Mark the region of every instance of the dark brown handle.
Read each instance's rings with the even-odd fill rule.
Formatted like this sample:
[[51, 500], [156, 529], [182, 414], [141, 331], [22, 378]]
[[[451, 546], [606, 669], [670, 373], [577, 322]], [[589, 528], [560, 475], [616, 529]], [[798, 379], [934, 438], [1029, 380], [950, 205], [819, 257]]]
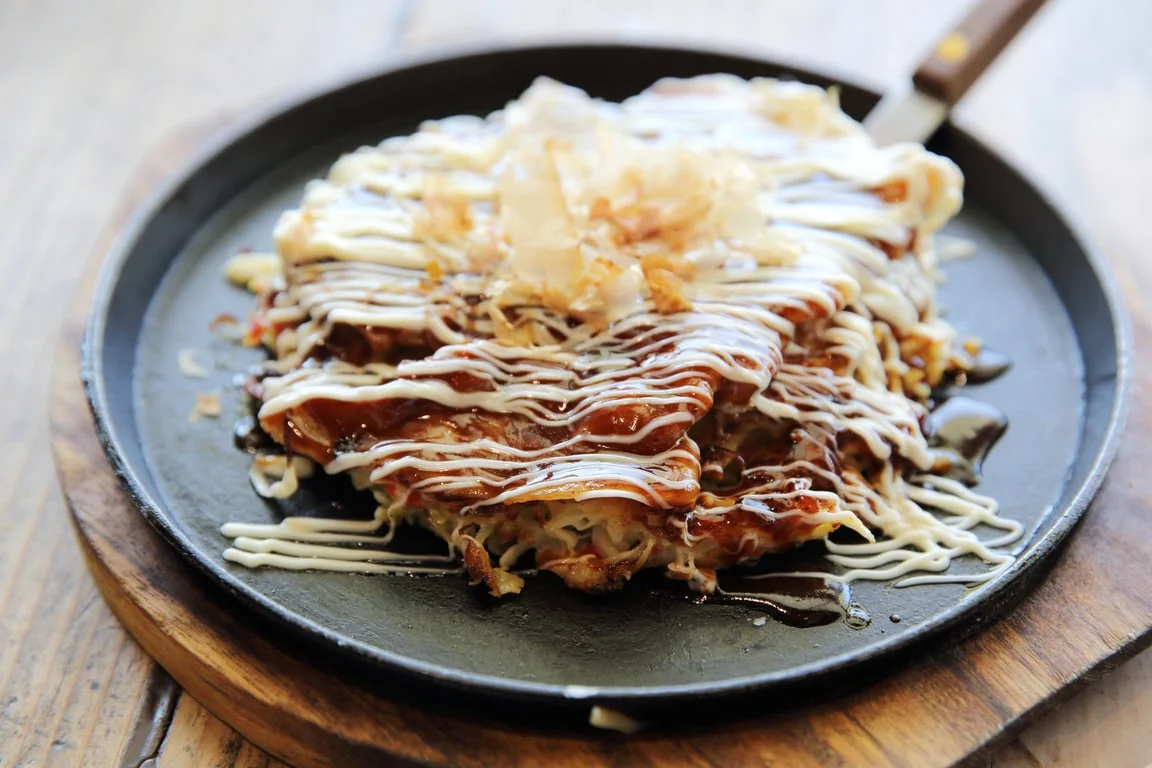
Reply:
[[931, 53], [918, 67], [912, 78], [917, 89], [950, 105], [955, 104], [1043, 4], [1045, 0], [980, 0], [966, 17], [941, 38]]

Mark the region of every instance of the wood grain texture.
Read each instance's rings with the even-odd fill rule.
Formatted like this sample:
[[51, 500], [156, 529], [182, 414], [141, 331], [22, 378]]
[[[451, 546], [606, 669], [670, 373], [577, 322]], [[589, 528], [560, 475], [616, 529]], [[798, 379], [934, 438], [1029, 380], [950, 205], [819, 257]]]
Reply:
[[[171, 168], [140, 168], [147, 148], [182, 126], [224, 110], [234, 112], [303, 84], [319, 82], [379, 59], [392, 45], [403, 3], [343, 0], [335, 11], [323, 0], [296, 0], [290, 13], [281, 2], [143, 3], [127, 1], [14, 0], [0, 3], [0, 97], [6, 106], [0, 125], [0, 275], [6, 298], [0, 309], [0, 353], [6, 361], [0, 402], [0, 615], [0, 766], [63, 765], [116, 766], [146, 719], [153, 664], [121, 628], [101, 600], [79, 557], [51, 464], [46, 416], [52, 347], [82, 273], [109, 220], [119, 217], [129, 179], [137, 179], [134, 200]], [[299, 54], [314, 43], [328, 50], [319, 60]]]
[[177, 708], [168, 737], [153, 768], [290, 768], [285, 764], [261, 751], [229, 726], [211, 714], [189, 696], [184, 696]]
[[[445, 0], [381, 3], [371, 0], [272, 0], [134, 3], [127, 0], [12, 0], [0, 4], [0, 94], [9, 106], [0, 129], [0, 276], [7, 293], [0, 315], [0, 350], [8, 360], [44, 360], [44, 364], [7, 369], [0, 418], [6, 446], [0, 466], [0, 764], [114, 765], [132, 730], [150, 665], [97, 600], [75, 554], [48, 464], [48, 440], [42, 415], [47, 405], [47, 350], [61, 325], [60, 314], [42, 312], [75, 290], [81, 266], [144, 151], [178, 126], [224, 111], [236, 113], [276, 95], [381, 61], [401, 37], [408, 44], [472, 41], [490, 37], [530, 41], [543, 35], [610, 36], [642, 33], [730, 46], [843, 72], [867, 84], [884, 86], [905, 75], [966, 4], [965, 0], [847, 3], [837, 0], [583, 1]], [[1133, 310], [1146, 317], [1145, 299], [1152, 284], [1145, 252], [1143, 179], [1152, 169], [1146, 126], [1152, 123], [1152, 48], [1146, 45], [1152, 6], [1139, 0], [1052, 0], [960, 104], [959, 120], [998, 147], [1081, 217], [1115, 263], [1125, 266]], [[1152, 759], [1152, 655], [1145, 653], [1023, 734], [1014, 754], [1035, 762], [994, 762], [999, 766], [1146, 766]], [[181, 744], [179, 724], [169, 735], [169, 744]]]

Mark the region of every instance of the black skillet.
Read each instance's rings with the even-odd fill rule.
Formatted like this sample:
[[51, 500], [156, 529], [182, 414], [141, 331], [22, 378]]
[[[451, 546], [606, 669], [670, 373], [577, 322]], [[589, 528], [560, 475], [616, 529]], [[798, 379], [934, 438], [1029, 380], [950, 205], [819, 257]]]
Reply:
[[[244, 317], [252, 298], [222, 279], [223, 262], [242, 248], [269, 249], [276, 214], [296, 204], [305, 180], [322, 175], [341, 152], [412, 130], [424, 119], [462, 113], [485, 114], [515, 97], [542, 74], [610, 99], [622, 99], [662, 77], [726, 71], [742, 76], [787, 76], [822, 85], [840, 85], [845, 110], [860, 118], [877, 102], [877, 95], [837, 79], [731, 54], [666, 47], [594, 44], [495, 50], [405, 62], [261, 116], [203, 154], [138, 212], [109, 255], [92, 309], [83, 362], [87, 391], [108, 457], [147, 519], [184, 556], [268, 628], [289, 629], [308, 649], [366, 671], [397, 673], [483, 695], [558, 705], [609, 702], [625, 708], [661, 707], [703, 696], [728, 696], [801, 685], [813, 690], [879, 659], [895, 658], [929, 636], [952, 635], [996, 616], [1031, 584], [1085, 511], [1114, 453], [1124, 411], [1129, 341], [1118, 299], [1100, 258], [1039, 190], [974, 138], [950, 124], [938, 131], [930, 148], [957, 161], [967, 177], [966, 208], [947, 230], [976, 244], [975, 256], [948, 264], [940, 298], [960, 332], [981, 337], [1014, 360], [1009, 373], [968, 393], [1005, 411], [1012, 425], [987, 462], [982, 488], [1031, 531], [1010, 571], [981, 587], [861, 585], [853, 591], [873, 620], [861, 629], [840, 622], [803, 630], [770, 620], [761, 626], [756, 607], [699, 604], [653, 595], [642, 580], [619, 594], [592, 597], [570, 591], [549, 575], [530, 579], [523, 595], [495, 602], [467, 586], [461, 577], [364, 576], [242, 568], [223, 561], [219, 525], [228, 520], [273, 521], [285, 512], [325, 512], [335, 487], [309, 488], [283, 509], [262, 502], [248, 486], [248, 457], [232, 446], [232, 426], [243, 406], [232, 377], [262, 356], [214, 337], [208, 324], [222, 312]], [[222, 393], [224, 415], [189, 422], [194, 396], [210, 389]], [[188, 379], [178, 370], [177, 352], [188, 347], [211, 365], [208, 379]]]

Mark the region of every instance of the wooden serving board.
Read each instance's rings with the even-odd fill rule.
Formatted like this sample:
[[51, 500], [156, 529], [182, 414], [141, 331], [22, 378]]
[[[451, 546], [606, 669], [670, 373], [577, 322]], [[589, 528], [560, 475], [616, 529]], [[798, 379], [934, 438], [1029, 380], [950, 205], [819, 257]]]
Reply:
[[[329, 667], [240, 609], [162, 541], [130, 502], [103, 456], [79, 380], [79, 348], [88, 296], [98, 264], [94, 263], [60, 345], [51, 394], [52, 439], [59, 475], [86, 561], [106, 601], [131, 634], [198, 702], [270, 754], [299, 767], [411, 764], [446, 766], [737, 766], [741, 765], [944, 766], [986, 758], [1028, 720], [1152, 642], [1152, 540], [1144, 521], [1152, 506], [1138, 482], [1152, 459], [1152, 411], [1143, 405], [1144, 384], [1152, 384], [1152, 367], [1138, 363], [1135, 373], [1136, 402], [1127, 432], [1108, 482], [1048, 578], [1008, 617], [961, 641], [932, 648], [869, 687], [829, 700], [723, 725], [628, 736], [594, 731], [543, 731], [500, 720], [497, 707], [480, 716], [406, 701], [403, 685], [385, 684]], [[164, 146], [145, 167], [170, 169], [196, 144], [196, 131]], [[1152, 317], [1142, 310], [1136, 317], [1137, 344], [1142, 347], [1152, 332]], [[131, 196], [139, 199], [145, 185], [135, 184]]]

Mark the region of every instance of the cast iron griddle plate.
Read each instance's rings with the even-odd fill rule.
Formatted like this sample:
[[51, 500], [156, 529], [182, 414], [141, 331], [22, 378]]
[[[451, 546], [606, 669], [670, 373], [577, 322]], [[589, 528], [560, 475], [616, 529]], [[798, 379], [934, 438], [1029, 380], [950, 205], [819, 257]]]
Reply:
[[[1024, 573], [1052, 554], [1087, 506], [1112, 456], [1123, 411], [1127, 337], [1115, 300], [1097, 261], [1038, 192], [994, 155], [954, 127], [944, 129], [934, 148], [958, 161], [967, 178], [967, 206], [948, 230], [977, 244], [976, 257], [949, 263], [941, 300], [961, 334], [976, 334], [1015, 361], [1009, 374], [968, 394], [1001, 407], [1012, 425], [987, 462], [983, 490], [999, 499], [1006, 514], [1034, 529], [1011, 572], [978, 589], [939, 585], [897, 589], [885, 584], [856, 584], [853, 595], [874, 617], [869, 627], [854, 630], [842, 622], [809, 629], [751, 622], [761, 613], [750, 607], [696, 604], [654, 596], [643, 586], [596, 598], [568, 590], [554, 576], [530, 577], [522, 596], [495, 601], [466, 586], [464, 577], [371, 576], [247, 569], [223, 561], [223, 521], [275, 521], [281, 512], [256, 496], [247, 482], [248, 458], [232, 446], [231, 429], [243, 406], [232, 376], [263, 356], [213, 337], [208, 323], [223, 311], [245, 318], [253, 298], [223, 280], [222, 265], [242, 247], [268, 251], [278, 212], [297, 204], [305, 180], [322, 175], [341, 152], [415, 129], [423, 119], [498, 109], [545, 73], [610, 99], [624, 98], [663, 76], [729, 71], [744, 76], [782, 74], [772, 63], [700, 51], [597, 45], [504, 50], [415, 63], [318, 95], [255, 123], [194, 165], [137, 217], [110, 257], [93, 308], [84, 361], [88, 392], [111, 459], [149, 520], [186, 557], [248, 605], [328, 647], [331, 654], [484, 692], [557, 701], [587, 697], [639, 705], [817, 679], [910, 646], [913, 642], [962, 622], [989, 617], [1029, 582]], [[195, 394], [213, 389], [223, 396], [224, 416], [189, 422]], [[186, 379], [177, 368], [177, 351], [191, 347], [211, 369], [208, 379]], [[848, 85], [843, 92], [844, 108], [859, 118], [876, 96]], [[325, 494], [304, 495], [292, 505], [324, 510]], [[792, 70], [797, 79], [828, 85], [828, 78]]]

